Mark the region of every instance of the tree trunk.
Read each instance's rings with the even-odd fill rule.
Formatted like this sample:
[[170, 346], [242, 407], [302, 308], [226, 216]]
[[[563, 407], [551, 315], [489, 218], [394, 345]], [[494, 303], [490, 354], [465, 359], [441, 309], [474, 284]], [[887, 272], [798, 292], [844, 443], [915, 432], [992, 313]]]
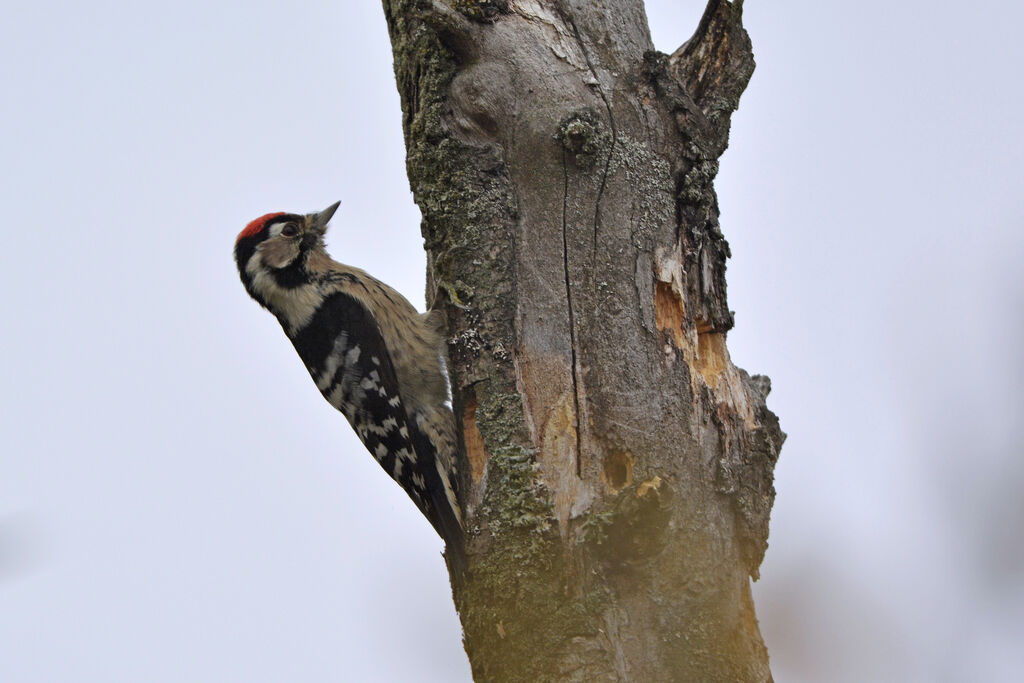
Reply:
[[671, 56], [653, 51], [642, 0], [384, 0], [403, 108], [409, 178], [421, 212], [428, 256], [428, 299], [447, 312], [453, 401], [464, 439], [462, 494], [468, 529], [469, 570], [452, 574], [453, 591], [476, 681], [770, 681], [771, 676], [749, 589], [766, 549], [774, 467], [784, 436], [764, 401], [770, 384], [731, 365], [724, 339], [734, 320], [726, 303], [724, 274], [729, 248], [720, 231], [713, 182], [728, 137], [729, 121], [754, 67], [748, 36], [741, 26], [742, 1], [711, 0], [694, 36]]

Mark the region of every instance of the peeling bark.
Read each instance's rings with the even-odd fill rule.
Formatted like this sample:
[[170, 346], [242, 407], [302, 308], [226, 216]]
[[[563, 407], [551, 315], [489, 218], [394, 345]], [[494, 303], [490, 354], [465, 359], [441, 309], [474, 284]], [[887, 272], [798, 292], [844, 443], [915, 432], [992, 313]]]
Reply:
[[729, 120], [755, 67], [738, 1], [711, 0], [694, 36], [671, 56], [654, 52], [640, 0], [384, 0], [404, 116], [408, 171], [428, 251], [428, 301], [447, 312], [453, 399], [464, 437], [463, 486], [470, 568], [451, 577], [474, 677], [482, 681], [769, 681], [771, 677], [749, 592], [767, 545], [773, 468], [784, 437], [766, 404], [768, 378], [751, 377], [730, 362], [725, 341], [734, 320], [726, 302], [725, 263], [730, 251], [720, 229], [713, 181], [728, 140]]

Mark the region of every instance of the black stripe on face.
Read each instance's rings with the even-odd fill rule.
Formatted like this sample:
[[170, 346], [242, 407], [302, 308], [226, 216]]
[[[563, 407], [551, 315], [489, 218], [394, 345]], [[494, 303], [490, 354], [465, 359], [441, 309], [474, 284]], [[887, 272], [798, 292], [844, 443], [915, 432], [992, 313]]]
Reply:
[[257, 237], [246, 237], [239, 240], [235, 245], [234, 254], [236, 263], [242, 283], [247, 291], [253, 298], [257, 298], [252, 287], [252, 278], [246, 271], [246, 267], [250, 260], [254, 256], [256, 247], [259, 241]]
[[294, 289], [308, 283], [309, 277], [306, 268], [306, 263], [308, 252], [304, 251], [300, 251], [299, 255], [287, 266], [283, 268], [268, 270], [278, 286], [284, 289]]

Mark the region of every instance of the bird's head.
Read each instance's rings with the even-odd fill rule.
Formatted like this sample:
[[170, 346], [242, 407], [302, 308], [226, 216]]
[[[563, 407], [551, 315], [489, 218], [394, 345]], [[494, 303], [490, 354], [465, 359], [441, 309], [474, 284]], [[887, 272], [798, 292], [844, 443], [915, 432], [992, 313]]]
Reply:
[[268, 285], [286, 289], [300, 285], [307, 280], [306, 263], [311, 252], [324, 249], [323, 238], [330, 220], [341, 202], [336, 202], [322, 211], [304, 215], [281, 212], [269, 213], [250, 222], [237, 236], [234, 252], [236, 263], [243, 283], [254, 298], [265, 304], [266, 292], [261, 291]]

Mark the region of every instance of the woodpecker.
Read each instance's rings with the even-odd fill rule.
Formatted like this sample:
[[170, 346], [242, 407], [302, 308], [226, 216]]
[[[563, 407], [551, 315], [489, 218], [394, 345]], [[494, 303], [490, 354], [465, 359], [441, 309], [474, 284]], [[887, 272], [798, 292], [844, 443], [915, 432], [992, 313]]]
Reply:
[[464, 556], [464, 538], [457, 492], [456, 455], [457, 442], [454, 416], [447, 404], [448, 392], [444, 372], [442, 320], [438, 310], [421, 314], [394, 289], [360, 269], [336, 262], [325, 252], [324, 237], [328, 223], [340, 204], [335, 203], [320, 212], [303, 215], [281, 212], [266, 214], [248, 223], [235, 240], [234, 256], [242, 282], [250, 296], [276, 316], [324, 398], [345, 416], [369, 452], [410, 497], [446, 543], [450, 559], [460, 564]]

